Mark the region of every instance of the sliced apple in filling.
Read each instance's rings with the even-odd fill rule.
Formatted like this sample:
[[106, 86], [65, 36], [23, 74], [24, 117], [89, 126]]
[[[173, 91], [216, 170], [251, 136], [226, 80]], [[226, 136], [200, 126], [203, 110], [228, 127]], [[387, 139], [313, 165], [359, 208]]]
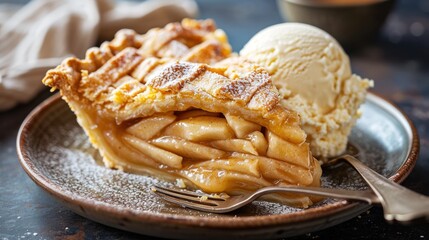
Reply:
[[227, 139], [223, 140], [219, 140], [210, 142], [210, 145], [219, 149], [224, 150], [230, 152], [237, 152], [248, 153], [256, 155], [258, 155], [258, 153], [250, 141], [241, 139]]
[[267, 150], [268, 146], [268, 143], [264, 135], [259, 131], [256, 131], [249, 134], [248, 134], [246, 138], [249, 139], [249, 140], [255, 148], [258, 153], [258, 155], [266, 155]]
[[152, 144], [159, 147], [189, 159], [195, 159], [199, 160], [210, 159], [218, 159], [226, 156], [227, 154], [226, 152], [218, 149], [201, 144], [195, 143], [191, 141], [186, 140], [182, 138], [169, 136], [165, 136], [158, 138], [151, 141]]
[[169, 126], [165, 129], [163, 133], [164, 135], [181, 137], [181, 138], [197, 142], [209, 141], [213, 140], [228, 139], [234, 137], [234, 134], [224, 118], [211, 117], [207, 116], [199, 116], [180, 120]]
[[139, 151], [151, 158], [157, 161], [159, 161], [160, 164], [164, 164], [170, 167], [179, 169], [182, 168], [182, 163], [183, 157], [157, 147], [150, 144], [145, 141], [138, 138], [132, 136], [124, 135], [123, 139], [133, 147]]
[[161, 130], [175, 121], [176, 117], [177, 116], [173, 115], [167, 114], [168, 115], [158, 116], [154, 116], [146, 118], [133, 125], [130, 127], [128, 127], [126, 131], [131, 134], [143, 140], [148, 140], [152, 138], [156, 135], [160, 133]]
[[255, 123], [248, 121], [244, 120], [244, 119], [238, 116], [234, 116], [229, 114], [226, 114], [225, 116], [228, 123], [234, 131], [237, 137], [242, 138], [255, 131], [259, 131], [261, 130], [261, 126]]
[[[265, 70], [243, 60], [233, 62], [227, 67], [215, 67], [203, 64], [146, 57], [149, 51], [131, 47], [121, 49], [116, 45], [104, 44], [102, 48], [89, 50], [84, 60], [73, 58], [68, 59], [55, 69], [49, 71], [43, 81], [46, 85], [60, 90], [62, 95], [76, 115], [79, 123], [84, 129], [94, 147], [98, 149], [108, 167], [135, 173], [147, 174], [173, 181], [180, 178], [189, 187], [212, 193], [224, 192], [230, 194], [252, 191], [265, 186], [282, 185], [319, 186], [321, 169], [317, 160], [312, 157], [306, 139], [306, 135], [300, 127], [298, 114], [279, 105], [278, 93]], [[276, 200], [299, 206], [307, 206], [311, 204], [311, 198], [293, 195], [277, 195]], [[141, 48], [148, 47], [142, 43]]]

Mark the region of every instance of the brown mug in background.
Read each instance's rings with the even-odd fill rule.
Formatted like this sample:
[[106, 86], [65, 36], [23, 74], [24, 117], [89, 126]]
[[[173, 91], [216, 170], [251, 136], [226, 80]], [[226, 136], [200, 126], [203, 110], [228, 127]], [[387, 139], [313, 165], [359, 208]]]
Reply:
[[316, 26], [326, 31], [334, 37], [342, 45], [347, 48], [357, 47], [369, 42], [376, 37], [387, 17], [394, 5], [395, 0], [277, 0], [278, 6], [284, 19], [290, 22], [300, 22]]

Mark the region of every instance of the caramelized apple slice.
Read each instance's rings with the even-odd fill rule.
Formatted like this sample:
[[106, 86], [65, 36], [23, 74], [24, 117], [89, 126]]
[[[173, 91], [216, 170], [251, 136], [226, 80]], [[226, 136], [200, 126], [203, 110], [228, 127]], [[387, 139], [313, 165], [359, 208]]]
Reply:
[[250, 141], [245, 140], [241, 139], [229, 139], [225, 140], [219, 140], [210, 142], [210, 145], [217, 148], [225, 151], [234, 152], [249, 153], [254, 155], [258, 155], [258, 153]]
[[283, 161], [269, 158], [261, 156], [256, 156], [247, 154], [239, 153], [233, 153], [232, 156], [233, 157], [245, 159], [257, 159], [259, 164], [258, 166], [260, 172], [265, 179], [277, 182], [281, 181], [281, 182], [289, 184], [300, 185], [307, 185], [313, 183], [313, 178], [312, 171], [307, 168], [304, 168], [297, 165], [291, 164], [287, 164]]
[[243, 138], [252, 132], [261, 130], [261, 126], [255, 123], [246, 120], [240, 117], [227, 114], [225, 114], [225, 117], [228, 123], [234, 131], [237, 137], [239, 138]]
[[200, 159], [205, 160], [212, 159], [216, 159], [224, 157], [227, 153], [223, 151], [213, 148], [200, 144], [194, 143], [190, 141], [176, 137], [166, 136], [161, 137], [151, 141], [151, 144], [179, 155], [191, 159]]
[[312, 158], [309, 151], [307, 143], [302, 143], [298, 149], [296, 145], [284, 140], [273, 133], [267, 130], [266, 135], [268, 142], [267, 156], [273, 158], [281, 160], [307, 168], [310, 166]]
[[218, 140], [225, 139], [229, 139], [234, 137], [234, 133], [227, 123], [227, 121], [223, 118], [204, 116], [200, 116], [202, 117], [197, 117], [185, 119], [176, 122], [167, 127], [163, 132], [163, 135], [168, 136], [175, 136], [183, 138], [188, 140], [197, 142]]
[[155, 136], [163, 129], [167, 126], [175, 121], [176, 117], [174, 114], [165, 114], [161, 115], [157, 115], [143, 119], [137, 123], [127, 128], [126, 131], [127, 132], [143, 140], [148, 140], [154, 137]]
[[133, 147], [154, 160], [173, 168], [180, 169], [182, 168], [182, 162], [183, 158], [182, 157], [162, 149], [152, 145], [140, 139], [130, 135], [126, 135], [122, 138]]
[[230, 192], [234, 190], [255, 190], [262, 187], [273, 185], [267, 181], [262, 178], [250, 175], [232, 171], [220, 170], [207, 170], [204, 168], [191, 168], [180, 172], [181, 175], [189, 180], [202, 190], [209, 193], [219, 193], [224, 192], [227, 190]]
[[268, 146], [268, 143], [264, 135], [259, 131], [255, 131], [247, 135], [247, 137], [255, 148], [259, 155], [266, 155], [267, 150]]
[[238, 172], [252, 175], [256, 177], [260, 177], [261, 175], [259, 171], [259, 166], [258, 159], [249, 159], [235, 158], [231, 157], [227, 159], [222, 159], [205, 161], [194, 164], [192, 164], [192, 168], [196, 168], [200, 167], [204, 169], [209, 169], [224, 170], [234, 172]]

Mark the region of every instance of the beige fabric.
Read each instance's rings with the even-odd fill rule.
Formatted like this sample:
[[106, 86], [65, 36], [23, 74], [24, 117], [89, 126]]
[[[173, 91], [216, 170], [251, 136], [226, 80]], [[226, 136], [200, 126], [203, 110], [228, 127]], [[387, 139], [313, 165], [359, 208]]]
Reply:
[[94, 45], [99, 41], [111, 39], [116, 31], [123, 28], [130, 28], [142, 33], [153, 27], [160, 27], [170, 22], [178, 21], [186, 17], [195, 17], [197, 13], [197, 4], [191, 0], [182, 1], [166, 0], [154, 0], [141, 3], [123, 1], [116, 3], [112, 0], [36, 0], [18, 9], [16, 5], [0, 5], [0, 111], [10, 109], [18, 103], [27, 102], [32, 98], [44, 87], [41, 80], [48, 69], [52, 68], [59, 64], [65, 57], [73, 55], [82, 58], [88, 48]]

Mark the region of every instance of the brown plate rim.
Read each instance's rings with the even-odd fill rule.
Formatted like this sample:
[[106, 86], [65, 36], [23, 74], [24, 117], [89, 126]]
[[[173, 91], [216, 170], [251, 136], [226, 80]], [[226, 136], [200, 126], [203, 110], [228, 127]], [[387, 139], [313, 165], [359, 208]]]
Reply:
[[[43, 102], [30, 113], [23, 122], [19, 130], [17, 140], [17, 150], [20, 163], [24, 170], [36, 184], [55, 197], [65, 202], [85, 208], [96, 208], [97, 211], [107, 213], [113, 216], [125, 216], [134, 220], [142, 222], [148, 222], [168, 224], [178, 224], [190, 227], [223, 228], [227, 229], [236, 228], [241, 228], [264, 227], [304, 222], [313, 219], [318, 219], [349, 210], [356, 207], [367, 209], [368, 205], [362, 203], [350, 202], [344, 200], [331, 204], [296, 212], [276, 215], [252, 216], [241, 216], [237, 218], [224, 218], [204, 217], [188, 216], [160, 213], [154, 213], [135, 210], [127, 208], [109, 205], [105, 203], [81, 197], [71, 192], [66, 192], [62, 190], [48, 178], [41, 174], [32, 162], [25, 149], [25, 137], [37, 121], [37, 117], [47, 110], [54, 104], [61, 100], [60, 94], [56, 94]], [[409, 174], [415, 165], [419, 151], [419, 140], [416, 128], [406, 114], [392, 102], [381, 96], [373, 93], [368, 94], [383, 101], [395, 109], [406, 121], [411, 130], [412, 135], [410, 152], [402, 165], [398, 170], [390, 179], [396, 182], [402, 182]]]

